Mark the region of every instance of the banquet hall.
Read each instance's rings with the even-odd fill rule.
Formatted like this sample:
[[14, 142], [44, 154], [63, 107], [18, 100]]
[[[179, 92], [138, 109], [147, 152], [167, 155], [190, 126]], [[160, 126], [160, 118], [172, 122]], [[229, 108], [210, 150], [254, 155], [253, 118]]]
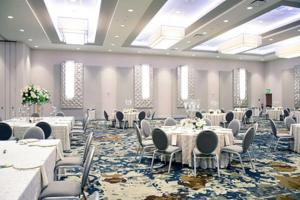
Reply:
[[0, 0], [0, 200], [42, 200], [65, 199], [109, 200], [162, 200], [251, 199], [288, 200], [300, 199], [300, 0]]

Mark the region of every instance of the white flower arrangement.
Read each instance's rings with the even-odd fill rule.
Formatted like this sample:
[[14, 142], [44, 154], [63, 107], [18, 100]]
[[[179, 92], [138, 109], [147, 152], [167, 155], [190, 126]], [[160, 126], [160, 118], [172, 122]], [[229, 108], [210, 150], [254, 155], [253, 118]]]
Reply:
[[202, 126], [206, 125], [206, 122], [204, 120], [197, 118], [193, 119], [184, 119], [180, 121], [180, 125], [183, 127], [190, 127], [200, 129], [204, 127]]
[[50, 93], [46, 90], [37, 86], [31, 84], [27, 86], [22, 90], [21, 91], [22, 102], [23, 106], [25, 104], [31, 105], [32, 104], [45, 104], [49, 102], [50, 100]]

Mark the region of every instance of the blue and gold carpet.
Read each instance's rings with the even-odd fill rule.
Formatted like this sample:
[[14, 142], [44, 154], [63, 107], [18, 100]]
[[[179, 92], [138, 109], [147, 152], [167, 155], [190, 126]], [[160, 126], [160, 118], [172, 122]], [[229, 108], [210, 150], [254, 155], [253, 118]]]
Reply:
[[[221, 169], [221, 176], [219, 179], [215, 170], [198, 170], [198, 175], [194, 177], [191, 168], [177, 164], [173, 164], [171, 173], [167, 174], [167, 165], [158, 161], [155, 164], [157, 168], [151, 173], [150, 168], [151, 158], [144, 158], [141, 164], [135, 159], [136, 155], [137, 140], [135, 130], [133, 129], [122, 130], [118, 129], [105, 130], [101, 128], [97, 129], [93, 143], [96, 148], [96, 154], [92, 168], [90, 184], [87, 191], [91, 194], [96, 191], [100, 193], [100, 199], [141, 200], [166, 200], [189, 199], [282, 199], [300, 199], [300, 154], [284, 149], [269, 152], [269, 147], [271, 138], [269, 124], [264, 120], [260, 119], [258, 132], [255, 138], [255, 144], [256, 170], [251, 170], [249, 161], [245, 163], [246, 169], [246, 174], [243, 174], [239, 163], [234, 161], [225, 169]], [[72, 154], [82, 154], [83, 150], [83, 143], [78, 142], [72, 146]], [[277, 122], [278, 126], [281, 127], [283, 123]], [[243, 126], [243, 131], [247, 128]], [[66, 177], [70, 179], [75, 177]]]

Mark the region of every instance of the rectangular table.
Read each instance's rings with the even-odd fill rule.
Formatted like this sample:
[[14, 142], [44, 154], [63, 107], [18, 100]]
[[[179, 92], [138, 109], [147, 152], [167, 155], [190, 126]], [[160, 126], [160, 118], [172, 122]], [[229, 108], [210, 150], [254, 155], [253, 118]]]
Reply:
[[34, 126], [37, 122], [42, 121], [48, 122], [51, 126], [52, 130], [52, 136], [56, 139], [60, 139], [62, 143], [63, 149], [64, 150], [70, 150], [70, 139], [69, 135], [72, 128], [75, 122], [74, 117], [43, 117], [35, 119], [37, 120], [37, 121], [33, 123], [29, 123], [28, 118], [15, 118], [8, 120], [4, 121], [7, 123], [12, 127], [13, 131], [13, 135], [17, 138], [22, 139], [24, 134], [27, 129]]
[[[54, 179], [54, 169], [56, 161], [62, 158], [62, 149], [60, 140], [48, 140], [41, 140], [22, 145], [20, 140], [17, 144], [16, 141], [0, 141], [0, 199], [11, 200], [37, 200], [41, 191], [48, 183]], [[6, 154], [2, 153], [6, 150]], [[2, 165], [8, 165], [5, 167]]]

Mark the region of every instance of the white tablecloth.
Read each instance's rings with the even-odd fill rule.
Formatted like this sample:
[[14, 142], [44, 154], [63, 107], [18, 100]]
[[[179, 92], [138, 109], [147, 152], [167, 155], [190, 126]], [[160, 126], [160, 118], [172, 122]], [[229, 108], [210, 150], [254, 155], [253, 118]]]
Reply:
[[[128, 125], [129, 127], [133, 127], [133, 122], [136, 120], [138, 120], [138, 116], [139, 112], [123, 112], [124, 116], [124, 120], [127, 120], [128, 121]], [[116, 120], [116, 113], [111, 114], [113, 115]]]
[[[61, 144], [60, 140], [45, 140], [40, 142], [25, 144], [22, 145], [13, 141], [0, 141], [0, 165], [6, 164], [10, 164], [10, 167], [0, 168], [0, 199], [11, 200], [37, 200], [43, 187], [47, 185], [49, 181], [53, 181], [54, 175], [54, 169], [56, 161], [61, 157], [62, 153]], [[44, 147], [38, 146], [29, 146], [29, 144], [34, 145], [40, 145], [44, 144]], [[51, 145], [46, 146], [44, 141]], [[5, 149], [6, 153], [4, 155], [3, 153]]]
[[296, 117], [297, 123], [300, 123], [300, 111], [292, 111], [291, 114], [292, 116]]
[[[43, 121], [47, 122], [51, 125], [52, 131], [52, 136], [56, 139], [60, 139], [64, 150], [70, 150], [70, 141], [69, 134], [75, 122], [74, 121], [74, 117], [41, 117], [43, 118], [38, 118], [38, 121]], [[9, 124], [13, 129], [13, 133], [16, 138], [22, 139], [25, 132], [29, 127], [34, 127], [37, 122], [33, 123], [29, 123], [27, 118], [15, 118], [5, 121], [5, 122]]]
[[222, 123], [225, 119], [225, 113], [213, 114], [207, 113], [203, 113], [203, 117], [206, 118], [210, 119], [212, 123], [212, 126], [219, 126], [220, 124], [221, 121]]
[[[168, 128], [164, 127], [161, 129], [164, 130], [168, 136], [169, 140], [169, 144], [181, 147], [182, 149], [182, 155], [176, 157], [176, 161], [180, 162], [181, 160], [183, 164], [187, 164], [192, 167], [192, 152], [195, 146], [196, 138], [198, 134], [201, 130], [195, 130], [186, 128], [178, 127], [172, 127]], [[222, 147], [233, 144], [234, 136], [233, 138], [232, 130], [219, 127], [211, 127], [213, 131], [217, 133], [219, 141], [216, 151], [215, 149], [216, 154], [219, 158], [220, 162], [220, 167], [226, 167], [229, 162], [229, 156], [226, 154], [222, 154], [222, 157], [220, 152]], [[215, 164], [214, 160], [210, 159], [200, 159], [200, 168], [214, 168]], [[208, 127], [204, 128], [207, 129]]]
[[290, 130], [290, 134], [293, 135], [294, 139], [294, 144], [292, 148], [293, 148], [292, 150], [298, 153], [300, 153], [300, 124], [292, 124]]
[[269, 119], [276, 120], [280, 120], [280, 115], [282, 114], [282, 110], [266, 110], [266, 112], [269, 116]]
[[244, 111], [233, 111], [234, 115], [234, 119], [237, 119], [241, 121], [243, 117], [244, 113]]

